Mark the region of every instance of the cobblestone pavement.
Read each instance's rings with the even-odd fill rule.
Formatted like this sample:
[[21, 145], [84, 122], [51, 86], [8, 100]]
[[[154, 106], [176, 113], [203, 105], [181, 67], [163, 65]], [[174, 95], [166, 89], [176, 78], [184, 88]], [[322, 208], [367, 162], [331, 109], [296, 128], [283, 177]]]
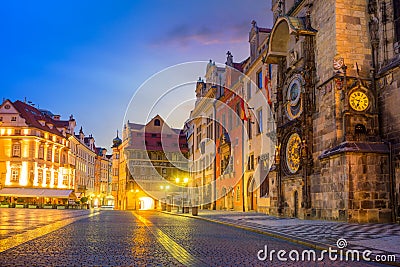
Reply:
[[[74, 222], [58, 229], [0, 253], [0, 266], [384, 266], [372, 263], [360, 262], [331, 261], [325, 256], [324, 261], [316, 262], [279, 262], [275, 254], [274, 261], [260, 261], [256, 255], [267, 246], [269, 251], [273, 250], [296, 250], [301, 254], [303, 250], [310, 250], [307, 247], [253, 232], [217, 223], [180, 216], [173, 216], [159, 212], [141, 211], [136, 212], [122, 211], [102, 211], [92, 216], [81, 217]], [[261, 251], [260, 256], [265, 254]]]
[[51, 209], [47, 210], [39, 209], [30, 209], [28, 213], [26, 209], [13, 209], [0, 209], [0, 239], [6, 238], [10, 236], [14, 236], [18, 234], [44, 226], [55, 222], [73, 218], [84, 215], [94, 211], [92, 210], [57, 210]]
[[[303, 241], [320, 246], [327, 246], [336, 247], [337, 240], [344, 238], [347, 242], [347, 249], [356, 249], [362, 251], [367, 250], [371, 250], [374, 255], [396, 255], [397, 262], [400, 263], [400, 224], [362, 224], [339, 222], [316, 220], [302, 220], [295, 218], [281, 218], [253, 212], [246, 212], [199, 210], [199, 217], [201, 218], [236, 225], [258, 230], [280, 236]], [[189, 214], [183, 214], [186, 216], [193, 217]]]
[[78, 220], [86, 217], [95, 215], [99, 210], [51, 210], [35, 209], [31, 210], [21, 209], [0, 209], [0, 252], [28, 241], [65, 226]]

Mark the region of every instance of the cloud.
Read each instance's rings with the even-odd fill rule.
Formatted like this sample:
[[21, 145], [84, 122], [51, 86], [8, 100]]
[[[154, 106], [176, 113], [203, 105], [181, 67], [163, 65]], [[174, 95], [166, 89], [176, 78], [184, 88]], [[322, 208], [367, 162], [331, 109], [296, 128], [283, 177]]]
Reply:
[[191, 26], [187, 24], [180, 24], [175, 26], [164, 35], [160, 37], [157, 41], [152, 40], [152, 45], [156, 46], [165, 45], [173, 45], [183, 47], [187, 47], [191, 45], [201, 45], [205, 46], [209, 45], [228, 44], [247, 42], [247, 34], [250, 29], [250, 23], [241, 23], [241, 24], [226, 26], [222, 25], [211, 27], [204, 25]]

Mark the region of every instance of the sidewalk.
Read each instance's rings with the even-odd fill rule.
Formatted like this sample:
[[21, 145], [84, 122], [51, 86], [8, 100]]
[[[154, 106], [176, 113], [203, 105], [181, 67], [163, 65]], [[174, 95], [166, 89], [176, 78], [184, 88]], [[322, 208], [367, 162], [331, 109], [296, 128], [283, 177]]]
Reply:
[[220, 211], [206, 210], [199, 210], [198, 216], [193, 216], [189, 213], [183, 214], [176, 211], [164, 213], [196, 218], [226, 224], [269, 235], [275, 237], [302, 244], [311, 247], [319, 249], [326, 249], [330, 247], [333, 249], [338, 249], [337, 244], [338, 239], [344, 238], [347, 242], [346, 249], [359, 250], [359, 251], [370, 250], [373, 255], [396, 255], [396, 265], [400, 265], [400, 224], [362, 224], [317, 220], [302, 220], [295, 218], [283, 218], [271, 216], [265, 214], [253, 212]]

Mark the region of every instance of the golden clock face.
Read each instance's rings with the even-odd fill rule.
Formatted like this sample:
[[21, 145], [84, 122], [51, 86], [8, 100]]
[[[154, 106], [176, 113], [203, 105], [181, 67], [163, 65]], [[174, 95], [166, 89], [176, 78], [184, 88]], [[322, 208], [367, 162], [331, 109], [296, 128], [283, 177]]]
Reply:
[[367, 109], [369, 105], [369, 99], [367, 95], [364, 92], [360, 91], [354, 91], [354, 92], [350, 94], [349, 99], [350, 106], [355, 110], [358, 111], [363, 111]]
[[296, 133], [295, 133], [290, 136], [286, 148], [286, 162], [288, 169], [291, 173], [295, 173], [299, 170], [300, 166], [301, 148], [301, 140], [300, 136]]

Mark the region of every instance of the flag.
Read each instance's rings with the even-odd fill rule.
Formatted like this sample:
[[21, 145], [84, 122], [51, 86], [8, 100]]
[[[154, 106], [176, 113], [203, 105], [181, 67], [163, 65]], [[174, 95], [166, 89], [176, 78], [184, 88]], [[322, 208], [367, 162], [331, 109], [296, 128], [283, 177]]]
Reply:
[[266, 71], [265, 80], [265, 85], [267, 100], [270, 107], [272, 103], [271, 98], [271, 94], [270, 90], [271, 86], [269, 84], [270, 81], [268, 75], [269, 77], [269, 73], [267, 72]]
[[243, 122], [244, 121], [248, 119], [246, 115], [245, 104], [243, 99], [241, 99], [240, 107], [241, 107], [240, 114], [240, 118]]

